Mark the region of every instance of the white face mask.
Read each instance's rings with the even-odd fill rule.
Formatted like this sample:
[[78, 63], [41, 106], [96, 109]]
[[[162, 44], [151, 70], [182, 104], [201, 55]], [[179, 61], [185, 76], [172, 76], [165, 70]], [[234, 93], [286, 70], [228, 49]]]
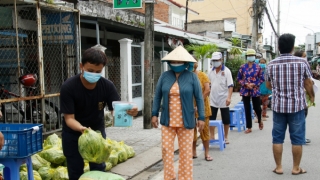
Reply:
[[221, 65], [221, 61], [212, 61], [213, 68], [214, 67], [219, 67]]
[[170, 63], [171, 66], [180, 66], [185, 64], [183, 63], [177, 63], [179, 64], [175, 63], [176, 64]]

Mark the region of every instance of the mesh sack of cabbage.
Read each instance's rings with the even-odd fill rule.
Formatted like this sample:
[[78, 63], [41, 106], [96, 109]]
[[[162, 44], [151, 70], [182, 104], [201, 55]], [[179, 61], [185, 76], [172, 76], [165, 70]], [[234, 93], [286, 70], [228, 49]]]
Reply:
[[89, 161], [87, 162], [91, 162], [99, 164], [107, 161], [108, 158], [112, 149], [110, 145], [101, 135], [101, 134], [94, 131], [90, 129], [86, 129], [83, 134], [79, 137], [78, 144], [78, 148], [79, 152], [83, 159]]

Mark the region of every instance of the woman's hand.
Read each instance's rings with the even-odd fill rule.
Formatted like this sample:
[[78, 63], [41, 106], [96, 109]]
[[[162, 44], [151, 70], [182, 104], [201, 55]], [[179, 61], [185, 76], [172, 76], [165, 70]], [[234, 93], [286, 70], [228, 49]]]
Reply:
[[157, 116], [153, 116], [152, 119], [152, 124], [153, 128], [158, 128], [159, 122], [158, 121], [158, 117]]
[[127, 109], [127, 114], [131, 116], [136, 116], [138, 113], [138, 107], [133, 107], [132, 109], [128, 110]]
[[202, 131], [204, 128], [205, 122], [200, 120], [198, 120], [197, 123], [198, 131], [201, 132], [202, 132]]

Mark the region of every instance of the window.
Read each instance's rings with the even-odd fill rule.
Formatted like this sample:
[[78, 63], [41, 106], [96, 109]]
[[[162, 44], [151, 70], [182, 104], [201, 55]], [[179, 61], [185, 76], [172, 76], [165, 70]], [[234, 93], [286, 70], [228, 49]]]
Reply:
[[184, 29], [184, 23], [185, 21], [179, 18], [173, 17], [172, 18], [172, 25], [181, 29]]

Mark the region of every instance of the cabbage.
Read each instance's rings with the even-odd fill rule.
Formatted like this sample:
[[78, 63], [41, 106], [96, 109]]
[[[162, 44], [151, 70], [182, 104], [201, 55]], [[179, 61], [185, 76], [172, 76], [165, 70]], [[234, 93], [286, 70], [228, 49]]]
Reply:
[[104, 162], [108, 159], [109, 156], [111, 151], [111, 147], [103, 137], [98, 133], [90, 129], [86, 129], [83, 134], [79, 137], [78, 144], [78, 149], [80, 154], [84, 160], [95, 163], [100, 164]]
[[[21, 171], [20, 174], [20, 180], [28, 180], [28, 173], [23, 171]], [[33, 170], [33, 172], [34, 180], [42, 180], [41, 176], [40, 175], [37, 171]]]
[[41, 157], [50, 162], [54, 164], [59, 165], [65, 162], [66, 158], [64, 155], [62, 150], [57, 147], [55, 147], [45, 150], [41, 151], [39, 154]]
[[53, 134], [49, 136], [45, 139], [47, 140], [44, 140], [44, 144], [43, 145], [44, 149], [49, 149], [53, 147], [60, 147], [58, 148], [62, 149], [62, 140], [55, 134]]
[[123, 145], [127, 153], [129, 159], [130, 158], [131, 158], [135, 156], [135, 152], [133, 148], [134, 147], [129, 146], [125, 144]]
[[89, 163], [85, 162], [84, 165], [84, 172], [86, 172], [90, 171], [90, 168]]
[[308, 94], [306, 94], [307, 104], [308, 107], [315, 106], [315, 103], [312, 103]]
[[109, 157], [107, 161], [108, 162], [112, 164], [112, 167], [116, 166], [118, 163], [118, 153], [114, 150], [112, 150]]
[[112, 168], [113, 167], [111, 163], [109, 162], [104, 163], [106, 164], [106, 171], [110, 171]]
[[40, 175], [42, 179], [43, 180], [50, 180], [52, 179], [55, 172], [55, 169], [48, 167], [41, 167], [38, 171], [38, 172]]
[[34, 171], [35, 170], [37, 170], [41, 168], [42, 167], [50, 167], [50, 164], [52, 164], [41, 157], [37, 154], [35, 154], [31, 156], [32, 163]]
[[66, 167], [60, 166], [55, 170], [52, 180], [69, 180], [68, 172]]
[[90, 171], [85, 173], [78, 179], [81, 180], [124, 180], [126, 179], [120, 176], [115, 174], [109, 173], [98, 171]]
[[116, 144], [115, 147], [115, 148], [118, 153], [118, 163], [120, 163], [126, 161], [128, 159], [128, 155], [126, 149], [124, 147], [124, 143], [122, 140], [121, 142]]

